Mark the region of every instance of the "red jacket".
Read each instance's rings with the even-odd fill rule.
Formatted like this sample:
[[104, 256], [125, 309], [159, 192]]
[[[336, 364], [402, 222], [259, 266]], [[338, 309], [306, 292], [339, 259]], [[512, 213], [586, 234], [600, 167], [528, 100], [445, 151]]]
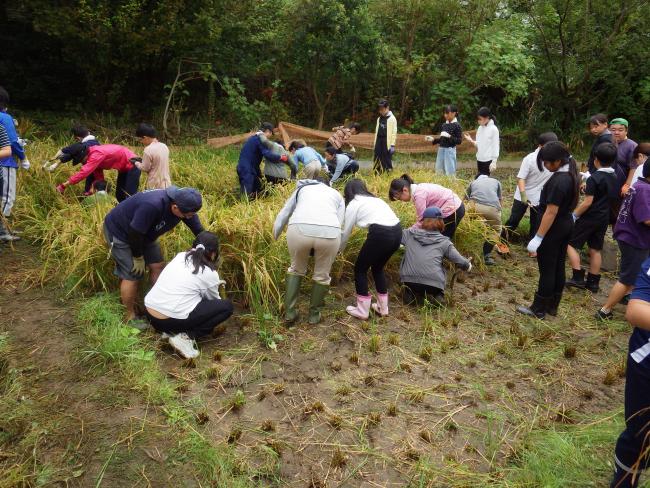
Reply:
[[135, 153], [123, 146], [112, 144], [106, 144], [104, 145], [90, 146], [88, 149], [88, 156], [86, 161], [79, 171], [69, 178], [69, 182], [72, 186], [83, 180], [91, 174], [95, 176], [95, 181], [103, 181], [104, 177], [103, 170], [114, 169], [121, 173], [130, 171], [134, 166], [128, 159], [137, 157]]

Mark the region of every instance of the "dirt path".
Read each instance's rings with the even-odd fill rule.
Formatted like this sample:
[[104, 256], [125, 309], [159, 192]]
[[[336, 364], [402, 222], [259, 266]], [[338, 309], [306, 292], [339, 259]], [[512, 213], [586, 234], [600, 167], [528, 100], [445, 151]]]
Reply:
[[[0, 372], [0, 473], [0, 487], [27, 486], [88, 486], [121, 487], [146, 486], [180, 486], [163, 466], [174, 443], [165, 436], [167, 429], [159, 415], [135, 394], [121, 387], [118, 374], [100, 374], [93, 363], [83, 361], [83, 334], [74, 319], [73, 301], [61, 301], [59, 289], [34, 287], [28, 276], [40, 263], [33, 256], [34, 248], [19, 242], [13, 249], [4, 245], [0, 251], [0, 314], [1, 319], [0, 332], [8, 343], [8, 354], [4, 350]], [[182, 486], [194, 486], [194, 480], [186, 480]]]

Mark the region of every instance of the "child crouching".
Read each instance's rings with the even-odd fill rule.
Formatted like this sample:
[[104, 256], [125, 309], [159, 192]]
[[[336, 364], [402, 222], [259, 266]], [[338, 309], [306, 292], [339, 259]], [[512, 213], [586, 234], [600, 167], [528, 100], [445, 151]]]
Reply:
[[405, 253], [400, 266], [400, 278], [405, 288], [404, 295], [405, 304], [423, 303], [425, 299], [434, 304], [442, 304], [444, 300], [444, 292], [447, 274], [444, 265], [444, 259], [451, 261], [464, 270], [469, 272], [472, 268], [471, 261], [460, 254], [456, 249], [449, 238], [440, 233], [445, 229], [441, 210], [437, 207], [429, 207], [424, 212], [420, 228], [410, 228], [402, 232], [402, 243], [405, 247]]

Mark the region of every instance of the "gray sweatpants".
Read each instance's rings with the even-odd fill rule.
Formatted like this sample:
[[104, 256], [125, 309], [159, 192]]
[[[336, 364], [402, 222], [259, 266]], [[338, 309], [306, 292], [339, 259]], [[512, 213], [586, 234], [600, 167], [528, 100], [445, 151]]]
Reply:
[[0, 211], [5, 217], [9, 217], [15, 201], [16, 195], [16, 178], [17, 168], [4, 167], [0, 167]]

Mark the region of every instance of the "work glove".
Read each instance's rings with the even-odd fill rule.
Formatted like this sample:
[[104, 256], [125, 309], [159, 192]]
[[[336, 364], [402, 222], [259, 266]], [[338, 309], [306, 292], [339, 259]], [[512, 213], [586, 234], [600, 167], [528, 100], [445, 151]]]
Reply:
[[496, 160], [490, 163], [492, 164], [489, 165], [489, 169], [491, 173], [495, 171], [496, 171], [497, 167], [497, 162]]
[[527, 195], [525, 191], [520, 191], [520, 194], [521, 202], [525, 204], [529, 205], [529, 201], [527, 197]]
[[390, 147], [389, 152], [390, 155], [393, 155], [395, 151], [395, 147], [394, 145]]
[[65, 186], [62, 184], [60, 184], [56, 186], [56, 191], [61, 194], [63, 194], [65, 190]]
[[575, 223], [579, 218], [579, 217], [576, 213], [572, 213], [573, 222]]
[[280, 157], [280, 161], [286, 163], [288, 160], [288, 156], [286, 154], [282, 154]]
[[29, 170], [31, 166], [31, 165], [28, 159], [26, 157], [25, 159], [21, 161], [21, 168], [25, 170]]
[[535, 237], [528, 243], [527, 248], [528, 252], [531, 253], [536, 253], [541, 244], [543, 240], [543, 236], [535, 235]]
[[467, 272], [469, 273], [469, 271], [470, 273], [473, 267], [471, 261], [470, 261], [468, 265], [468, 267], [466, 271]]
[[57, 168], [60, 163], [59, 162], [55, 162], [49, 166], [44, 166], [44, 167], [47, 171], [52, 172]]
[[450, 138], [451, 138], [451, 135], [446, 131], [442, 131], [440, 134], [441, 137]]
[[23, 148], [29, 144], [29, 140], [22, 138], [18, 138], [18, 142]]
[[141, 257], [133, 257], [133, 266], [130, 272], [137, 276], [141, 276], [144, 275], [145, 271], [145, 261], [143, 256], [139, 256]]
[[425, 136], [425, 141], [428, 142], [432, 142], [434, 141], [434, 137], [432, 136]]

